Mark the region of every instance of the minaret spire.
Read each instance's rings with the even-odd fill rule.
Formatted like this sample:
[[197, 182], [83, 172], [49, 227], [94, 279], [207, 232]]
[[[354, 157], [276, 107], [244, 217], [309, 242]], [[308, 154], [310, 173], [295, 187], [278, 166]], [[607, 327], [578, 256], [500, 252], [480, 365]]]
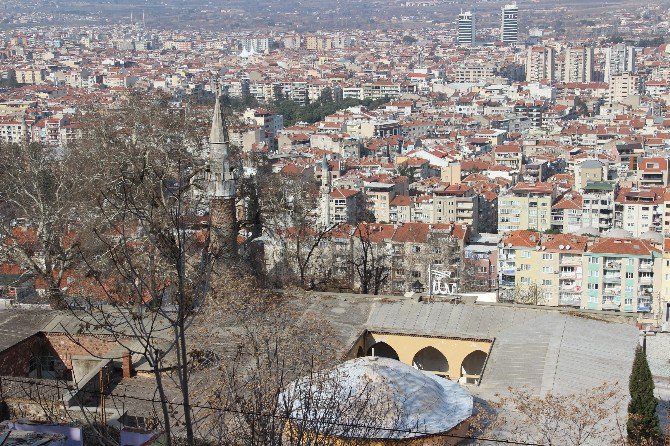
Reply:
[[321, 214], [321, 223], [323, 227], [327, 227], [330, 223], [330, 196], [331, 190], [330, 171], [328, 161], [325, 155], [324, 156], [321, 163], [321, 186], [320, 190], [321, 194], [321, 205], [322, 209]]
[[229, 148], [228, 139], [220, 103], [220, 95], [217, 88], [216, 101], [212, 121], [210, 136], [210, 143], [209, 166], [210, 171], [209, 184], [209, 191], [210, 197], [233, 198], [236, 193], [236, 180], [234, 172], [230, 165]]
[[236, 215], [236, 173], [231, 166], [228, 137], [220, 101], [220, 92], [217, 87], [215, 104], [210, 135], [209, 168], [207, 178], [208, 194], [210, 202], [210, 226], [211, 236], [210, 251], [216, 259], [230, 259], [237, 256], [237, 239], [238, 231]]

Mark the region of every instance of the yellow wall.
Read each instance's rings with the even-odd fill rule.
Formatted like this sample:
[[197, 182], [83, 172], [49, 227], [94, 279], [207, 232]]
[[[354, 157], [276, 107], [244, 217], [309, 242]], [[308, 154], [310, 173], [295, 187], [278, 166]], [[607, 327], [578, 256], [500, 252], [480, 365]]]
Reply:
[[415, 355], [425, 347], [433, 347], [445, 356], [449, 365], [448, 378], [455, 381], [462, 377], [461, 368], [463, 361], [471, 352], [481, 351], [488, 355], [492, 344], [492, 340], [476, 340], [453, 338], [432, 337], [424, 336], [375, 332], [365, 332], [358, 340], [350, 351], [350, 357], [356, 357], [361, 350], [366, 355], [369, 348], [380, 342], [384, 342], [393, 348], [397, 353], [400, 361], [412, 366]]

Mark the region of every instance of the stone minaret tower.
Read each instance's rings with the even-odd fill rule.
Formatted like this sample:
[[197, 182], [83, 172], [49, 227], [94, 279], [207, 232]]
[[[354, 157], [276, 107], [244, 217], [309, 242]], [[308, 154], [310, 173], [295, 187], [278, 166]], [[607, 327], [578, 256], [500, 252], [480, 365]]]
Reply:
[[324, 155], [321, 165], [321, 176], [322, 174], [320, 191], [321, 197], [321, 220], [320, 222], [322, 227], [327, 227], [330, 223], [330, 201], [331, 183], [329, 165], [325, 156]]
[[217, 259], [233, 259], [238, 255], [237, 242], [238, 227], [236, 216], [236, 175], [230, 163], [228, 139], [219, 99], [219, 91], [217, 94], [210, 135], [209, 168], [207, 174], [207, 185], [210, 204], [210, 253]]

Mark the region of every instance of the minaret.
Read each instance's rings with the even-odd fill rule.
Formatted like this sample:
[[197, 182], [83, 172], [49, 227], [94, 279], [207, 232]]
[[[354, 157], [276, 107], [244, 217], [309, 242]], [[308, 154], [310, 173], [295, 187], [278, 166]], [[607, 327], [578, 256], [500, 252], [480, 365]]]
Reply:
[[325, 155], [324, 156], [321, 165], [321, 186], [320, 190], [321, 196], [321, 227], [327, 227], [330, 223], [330, 198], [331, 186], [329, 165]]
[[236, 217], [236, 175], [230, 164], [228, 140], [219, 99], [220, 95], [217, 88], [216, 100], [210, 135], [210, 143], [209, 166], [207, 174], [207, 185], [210, 204], [210, 253], [217, 259], [232, 259], [238, 255], [237, 242], [238, 227]]

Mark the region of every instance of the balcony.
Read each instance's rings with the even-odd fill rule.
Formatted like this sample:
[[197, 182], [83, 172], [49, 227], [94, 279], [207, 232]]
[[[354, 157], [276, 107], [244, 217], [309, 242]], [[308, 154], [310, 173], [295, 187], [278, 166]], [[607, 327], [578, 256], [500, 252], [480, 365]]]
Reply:
[[602, 309], [605, 310], [619, 310], [621, 305], [620, 303], [613, 300], [612, 299], [604, 298], [602, 302]]
[[576, 293], [564, 293], [566, 294], [561, 293], [559, 296], [559, 305], [564, 306], [572, 306], [579, 307], [581, 304], [581, 294]]
[[575, 279], [577, 274], [576, 275], [576, 271], [572, 270], [574, 271], [560, 271], [559, 276], [560, 279]]
[[646, 271], [651, 271], [653, 268], [653, 262], [640, 262], [639, 266], [639, 270]]
[[607, 295], [609, 296], [616, 295], [620, 295], [621, 291], [621, 288], [619, 287], [609, 287], [611, 288], [607, 288], [603, 289], [603, 295]]
[[576, 256], [570, 255], [571, 256], [562, 255], [560, 261], [561, 265], [568, 266], [581, 266], [582, 262], [582, 260], [580, 256]]
[[604, 269], [615, 270], [620, 270], [622, 265], [621, 261], [606, 261], [604, 265]]
[[574, 283], [560, 284], [559, 290], [563, 292], [578, 292], [581, 290], [581, 286], [573, 282]]
[[637, 311], [640, 312], [644, 312], [646, 313], [651, 312], [651, 299], [645, 299], [647, 298], [643, 299], [638, 299]]
[[514, 276], [516, 272], [516, 267], [512, 266], [512, 267], [507, 266], [503, 266], [501, 269], [502, 274], [510, 276]]
[[653, 277], [644, 277], [640, 276], [638, 280], [639, 284], [644, 285], [651, 285], [653, 282]]
[[622, 278], [620, 274], [615, 274], [617, 275], [604, 275], [603, 278], [603, 282], [606, 283], [621, 283], [621, 280]]

